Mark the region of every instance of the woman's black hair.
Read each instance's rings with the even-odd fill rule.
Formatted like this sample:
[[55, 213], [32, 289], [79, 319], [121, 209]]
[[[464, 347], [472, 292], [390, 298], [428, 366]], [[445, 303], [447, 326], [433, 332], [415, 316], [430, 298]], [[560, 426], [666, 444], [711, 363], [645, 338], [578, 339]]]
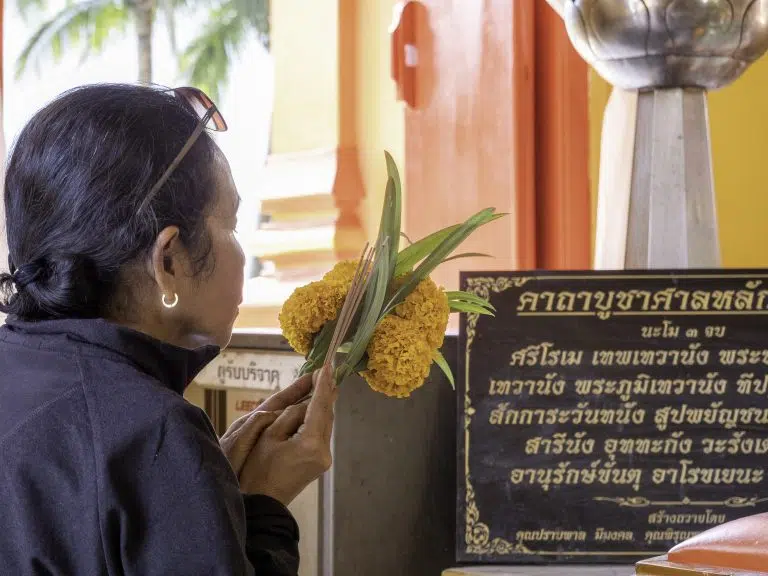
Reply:
[[171, 224], [179, 227], [181, 240], [196, 258], [201, 271], [210, 258], [210, 242], [204, 221], [215, 201], [214, 158], [217, 149], [209, 134], [203, 133], [154, 199], [139, 215], [137, 211], [146, 195], [184, 145], [200, 120], [193, 110], [170, 91], [133, 85], [90, 85], [66, 92], [37, 113], [22, 130], [13, 148], [6, 171], [4, 198], [10, 272], [0, 275], [0, 311], [26, 320], [101, 317], [112, 312], [126, 266], [149, 254], [159, 232]]

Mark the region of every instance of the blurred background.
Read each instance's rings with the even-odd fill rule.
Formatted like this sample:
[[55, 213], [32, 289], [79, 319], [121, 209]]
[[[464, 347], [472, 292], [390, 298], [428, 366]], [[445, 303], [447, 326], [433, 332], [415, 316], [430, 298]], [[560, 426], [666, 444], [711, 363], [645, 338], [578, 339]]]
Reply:
[[[543, 0], [408, 1], [376, 0], [4, 0], [2, 14], [2, 116], [7, 147], [30, 116], [45, 103], [69, 87], [92, 82], [151, 82], [167, 86], [197, 85], [213, 96], [231, 128], [216, 137], [229, 159], [243, 201], [239, 233], [248, 258], [245, 298], [238, 327], [275, 330], [280, 305], [295, 287], [319, 276], [339, 259], [353, 257], [376, 232], [386, 176], [383, 150], [393, 153], [404, 181], [404, 230], [411, 239], [463, 219], [488, 205], [511, 215], [481, 231], [464, 248], [495, 256], [448, 263], [435, 276], [447, 288], [458, 286], [458, 269], [587, 268], [591, 266], [602, 116], [611, 88], [572, 50], [561, 22]], [[768, 62], [761, 60], [736, 84], [710, 95], [713, 155], [724, 265], [764, 267], [768, 202], [763, 165], [768, 143]]]

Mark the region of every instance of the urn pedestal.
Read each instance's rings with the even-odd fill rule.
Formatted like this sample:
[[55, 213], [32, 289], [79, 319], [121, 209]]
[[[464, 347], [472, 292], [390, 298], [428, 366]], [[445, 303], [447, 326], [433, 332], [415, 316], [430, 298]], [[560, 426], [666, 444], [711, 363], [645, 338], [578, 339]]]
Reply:
[[[707, 91], [722, 88], [737, 80], [768, 48], [768, 0], [547, 0], [562, 16], [575, 49], [615, 88], [605, 113], [602, 139], [595, 264], [596, 269], [649, 268], [708, 268], [721, 266], [707, 107]], [[713, 528], [673, 548], [667, 555], [637, 564], [637, 575], [768, 575], [768, 514], [747, 517]]]

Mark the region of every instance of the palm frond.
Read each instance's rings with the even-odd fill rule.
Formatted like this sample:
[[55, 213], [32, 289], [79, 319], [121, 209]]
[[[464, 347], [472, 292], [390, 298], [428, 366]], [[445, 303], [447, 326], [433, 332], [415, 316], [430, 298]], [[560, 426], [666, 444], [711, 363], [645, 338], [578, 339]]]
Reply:
[[82, 46], [84, 57], [103, 49], [106, 41], [113, 32], [125, 33], [131, 18], [131, 8], [118, 0], [89, 0], [91, 1], [69, 3], [55, 15], [43, 23], [29, 39], [17, 60], [16, 73], [17, 79], [25, 72], [30, 61], [40, 59], [46, 51], [58, 62], [63, 55], [64, 45]]
[[240, 17], [245, 19], [258, 34], [261, 42], [268, 49], [269, 47], [269, 35], [270, 31], [269, 18], [269, 0], [228, 0]]
[[180, 67], [193, 85], [203, 90], [215, 99], [219, 99], [222, 87], [226, 84], [229, 74], [232, 56], [240, 49], [247, 37], [248, 23], [228, 3], [212, 11], [208, 23], [201, 34], [186, 48], [181, 58]]

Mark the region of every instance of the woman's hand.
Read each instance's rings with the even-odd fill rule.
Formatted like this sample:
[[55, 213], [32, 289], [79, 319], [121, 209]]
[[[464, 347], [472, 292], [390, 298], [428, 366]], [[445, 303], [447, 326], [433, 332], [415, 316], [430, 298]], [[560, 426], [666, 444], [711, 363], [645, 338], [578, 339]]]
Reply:
[[274, 423], [284, 409], [294, 404], [307, 395], [312, 390], [312, 374], [307, 374], [286, 388], [272, 395], [253, 411], [241, 417], [233, 423], [220, 439], [220, 444], [235, 473], [239, 479], [245, 461], [258, 439], [267, 427]]
[[[270, 414], [263, 417], [252, 426], [259, 430], [252, 449], [246, 458], [239, 475], [242, 492], [267, 495], [287, 505], [313, 481], [330, 468], [332, 459], [330, 446], [334, 416], [334, 405], [337, 394], [330, 370], [321, 370], [311, 375], [314, 392], [311, 399], [298, 405], [283, 405], [284, 409], [277, 415], [273, 410], [281, 404], [264, 402]], [[296, 396], [293, 403], [306, 395], [307, 391]]]

